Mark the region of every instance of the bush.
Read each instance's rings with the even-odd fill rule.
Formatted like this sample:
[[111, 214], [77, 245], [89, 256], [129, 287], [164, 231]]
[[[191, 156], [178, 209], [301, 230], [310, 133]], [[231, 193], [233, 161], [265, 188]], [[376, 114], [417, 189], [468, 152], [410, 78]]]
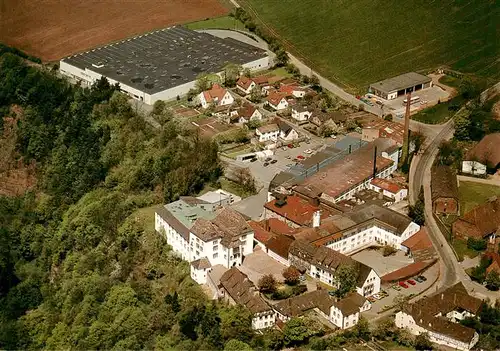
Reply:
[[273, 293], [273, 295], [276, 291], [277, 282], [273, 275], [272, 274], [268, 274], [261, 277], [258, 282], [258, 286], [260, 291], [264, 293]]
[[385, 257], [390, 256], [396, 253], [397, 251], [394, 247], [389, 245], [385, 245], [383, 248], [383, 256]]
[[480, 239], [468, 238], [467, 243], [467, 247], [476, 251], [482, 251], [486, 249], [487, 245], [487, 244], [486, 240]]
[[299, 281], [300, 275], [301, 275], [299, 271], [293, 266], [289, 266], [284, 270], [282, 274], [285, 280], [285, 283], [289, 285], [296, 285]]

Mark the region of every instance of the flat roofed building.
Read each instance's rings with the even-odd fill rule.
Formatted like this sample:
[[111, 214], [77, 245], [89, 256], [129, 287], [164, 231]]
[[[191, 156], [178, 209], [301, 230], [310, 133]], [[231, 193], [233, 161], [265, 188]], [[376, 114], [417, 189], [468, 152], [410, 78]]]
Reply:
[[263, 69], [269, 67], [269, 57], [265, 51], [245, 43], [229, 38], [219, 38], [206, 33], [202, 33], [190, 30], [183, 27], [170, 27], [124, 40], [64, 58], [60, 62], [60, 72], [88, 86], [92, 84], [103, 76], [107, 78], [112, 84], [119, 83], [122, 91], [139, 100], [151, 105], [158, 100], [170, 100], [187, 93], [189, 89], [194, 88], [197, 76], [203, 73], [219, 73], [227, 63], [235, 63], [251, 70]]
[[413, 92], [427, 88], [432, 87], [432, 79], [424, 75], [414, 72], [409, 72], [407, 73], [371, 84], [369, 89], [371, 93], [388, 100], [394, 99], [409, 92]]

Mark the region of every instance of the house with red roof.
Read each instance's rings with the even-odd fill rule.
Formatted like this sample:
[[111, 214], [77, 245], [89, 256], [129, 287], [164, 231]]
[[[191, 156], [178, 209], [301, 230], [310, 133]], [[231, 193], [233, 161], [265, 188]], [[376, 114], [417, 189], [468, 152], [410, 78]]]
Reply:
[[368, 188], [373, 190], [395, 200], [396, 203], [406, 198], [408, 194], [408, 189], [389, 179], [375, 178], [370, 181]]
[[286, 96], [292, 96], [296, 98], [302, 98], [306, 95], [306, 90], [296, 85], [283, 85], [279, 87], [279, 92], [286, 94]]
[[262, 114], [258, 109], [258, 108], [251, 104], [247, 103], [241, 107], [237, 110], [238, 122], [241, 123], [248, 123], [249, 121], [256, 120], [262, 120], [263, 115]]
[[275, 110], [281, 110], [286, 109], [289, 105], [289, 103], [286, 98], [288, 94], [280, 92], [274, 91], [269, 93], [268, 97], [266, 98], [266, 102], [269, 106]]
[[253, 79], [245, 76], [241, 76], [236, 83], [236, 86], [238, 90], [239, 90], [246, 95], [250, 94], [251, 92], [257, 85]]
[[230, 92], [219, 85], [220, 84], [214, 83], [211, 89], [201, 92], [198, 96], [198, 100], [203, 108], [207, 108], [213, 105], [217, 107], [222, 106], [233, 104], [234, 100], [233, 96], [229, 93]]

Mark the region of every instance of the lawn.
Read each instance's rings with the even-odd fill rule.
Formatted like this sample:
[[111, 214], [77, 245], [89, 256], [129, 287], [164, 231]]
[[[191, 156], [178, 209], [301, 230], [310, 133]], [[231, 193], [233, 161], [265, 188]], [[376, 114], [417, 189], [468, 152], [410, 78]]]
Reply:
[[487, 201], [487, 199], [493, 196], [500, 196], [500, 186], [491, 185], [487, 184], [483, 184], [474, 182], [460, 181], [459, 192], [461, 214], [468, 212], [476, 206], [481, 204]]
[[460, 262], [464, 260], [464, 256], [468, 256], [469, 258], [473, 258], [477, 256], [480, 252], [474, 250], [467, 247], [467, 242], [463, 240], [455, 239], [451, 244], [457, 255]]
[[450, 87], [457, 88], [459, 88], [461, 81], [461, 79], [448, 75], [444, 75], [439, 79], [439, 83], [441, 83]]
[[130, 215], [137, 220], [135, 221], [140, 221], [144, 224], [144, 228], [149, 231], [154, 231], [155, 229], [155, 210], [161, 205], [153, 205], [153, 206], [142, 208], [137, 210], [133, 213]]
[[225, 16], [221, 17], [218, 17], [190, 23], [189, 23], [184, 26], [192, 30], [211, 29], [222, 29], [241, 30], [246, 31], [244, 24], [237, 20], [233, 17], [229, 16]]
[[456, 113], [456, 110], [449, 110], [449, 107], [454, 105], [458, 107], [463, 103], [463, 96], [456, 96], [456, 97], [447, 102], [443, 102], [434, 106], [425, 109], [417, 113], [411, 117], [412, 119], [423, 123], [430, 124], [440, 124], [444, 123]]
[[498, 58], [497, 21], [500, 14], [500, 7], [496, 1], [484, 0], [445, 0], [429, 2], [420, 0], [401, 1], [393, 0], [386, 1], [378, 0], [331, 1], [305, 0], [239, 0], [240, 5], [257, 18], [258, 25], [278, 34], [290, 50], [303, 58], [322, 74], [352, 90], [365, 88], [371, 83], [409, 71], [426, 71], [445, 64], [455, 70], [498, 80], [500, 73]]

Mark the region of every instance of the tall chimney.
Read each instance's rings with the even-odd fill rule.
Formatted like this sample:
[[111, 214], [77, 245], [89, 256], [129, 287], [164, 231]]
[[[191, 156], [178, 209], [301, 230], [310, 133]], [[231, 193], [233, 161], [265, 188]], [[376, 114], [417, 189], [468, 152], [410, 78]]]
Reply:
[[375, 146], [374, 150], [373, 167], [373, 178], [376, 178], [377, 169], [376, 165], [377, 159], [377, 146]]
[[313, 228], [316, 228], [320, 226], [321, 220], [321, 212], [322, 211], [318, 210], [314, 212], [313, 217]]
[[406, 106], [405, 120], [404, 129], [404, 137], [403, 144], [402, 157], [401, 164], [404, 165], [407, 163], [409, 154], [409, 126], [410, 116], [411, 96], [411, 92], [408, 92], [406, 99], [407, 99]]

